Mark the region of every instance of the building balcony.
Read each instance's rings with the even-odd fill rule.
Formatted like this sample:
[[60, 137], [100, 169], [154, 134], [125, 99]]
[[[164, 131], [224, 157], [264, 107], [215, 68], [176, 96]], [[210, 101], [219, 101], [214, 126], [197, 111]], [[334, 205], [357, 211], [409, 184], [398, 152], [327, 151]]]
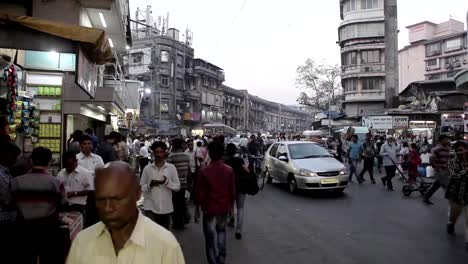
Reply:
[[385, 64], [381, 63], [377, 64], [372, 64], [354, 65], [350, 65], [342, 66], [342, 78], [363, 77], [385, 76]]
[[195, 73], [203, 75], [207, 75], [220, 81], [223, 82], [225, 81], [225, 75], [224, 71], [220, 70], [215, 71], [215, 70], [210, 69], [210, 68], [199, 65], [195, 65], [194, 68]]
[[385, 101], [385, 92], [381, 90], [371, 90], [367, 91], [354, 91], [345, 93], [345, 99], [344, 103], [361, 102], [380, 102]]
[[199, 100], [200, 98], [200, 93], [201, 95], [200, 91], [196, 90], [183, 90], [182, 92], [183, 96], [188, 98], [191, 99]]

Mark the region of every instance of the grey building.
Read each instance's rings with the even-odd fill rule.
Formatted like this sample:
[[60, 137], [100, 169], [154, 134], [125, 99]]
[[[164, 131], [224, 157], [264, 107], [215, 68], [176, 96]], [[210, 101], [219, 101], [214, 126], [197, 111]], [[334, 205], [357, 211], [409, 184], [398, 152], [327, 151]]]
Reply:
[[338, 31], [339, 35], [339, 39], [338, 43], [341, 49], [342, 83], [344, 94], [344, 99], [343, 106], [347, 115], [351, 117], [356, 117], [366, 113], [374, 113], [383, 111], [385, 102], [385, 30], [384, 7], [384, 0], [369, 0], [365, 1], [357, 0], [340, 0], [340, 12], [342, 21]]

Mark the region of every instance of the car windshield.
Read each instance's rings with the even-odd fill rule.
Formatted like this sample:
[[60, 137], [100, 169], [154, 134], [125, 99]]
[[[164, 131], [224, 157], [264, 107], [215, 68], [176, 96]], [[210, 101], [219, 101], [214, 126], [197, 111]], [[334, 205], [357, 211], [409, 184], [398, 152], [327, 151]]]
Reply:
[[327, 150], [315, 144], [292, 144], [288, 146], [290, 155], [292, 159], [302, 159], [311, 158], [326, 157], [330, 157], [331, 155]]

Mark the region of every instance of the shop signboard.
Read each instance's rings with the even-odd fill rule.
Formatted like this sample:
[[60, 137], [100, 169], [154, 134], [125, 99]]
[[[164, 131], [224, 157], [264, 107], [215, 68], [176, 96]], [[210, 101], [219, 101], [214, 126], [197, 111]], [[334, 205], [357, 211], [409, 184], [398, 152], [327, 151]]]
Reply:
[[369, 128], [380, 130], [392, 129], [393, 127], [393, 120], [392, 116], [367, 116], [362, 118], [362, 126]]
[[409, 117], [407, 116], [394, 116], [393, 119], [393, 129], [407, 129], [408, 127], [409, 121]]
[[441, 123], [442, 127], [451, 126], [456, 126], [460, 127], [464, 125], [464, 121], [463, 114], [459, 113], [460, 114], [442, 114]]
[[410, 121], [410, 125], [408, 126], [412, 129], [419, 128], [436, 128], [436, 122], [434, 121]]
[[84, 53], [80, 47], [78, 50], [78, 64], [76, 68], [78, 69], [76, 73], [76, 82], [90, 97], [94, 98], [97, 86], [97, 78], [98, 66], [94, 63], [89, 60]]

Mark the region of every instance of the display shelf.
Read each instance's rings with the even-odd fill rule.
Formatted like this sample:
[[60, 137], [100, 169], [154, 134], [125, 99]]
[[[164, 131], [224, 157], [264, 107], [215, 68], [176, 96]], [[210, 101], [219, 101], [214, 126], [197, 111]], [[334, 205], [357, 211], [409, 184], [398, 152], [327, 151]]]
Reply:
[[61, 98], [61, 96], [59, 95], [57, 96], [56, 94], [55, 96], [51, 95], [35, 95], [35, 97], [33, 98], [38, 99], [55, 99], [60, 100]]
[[42, 114], [42, 112], [55, 113], [60, 113], [63, 111], [61, 110], [50, 110], [36, 109], [39, 110]]
[[60, 125], [63, 123], [59, 122], [41, 122], [38, 124], [51, 124]]
[[51, 136], [45, 137], [39, 136], [38, 138], [40, 139], [38, 140], [43, 139], [59, 139], [62, 137], [59, 136], [55, 137]]
[[47, 87], [62, 88], [63, 85], [61, 84], [62, 85], [54, 84], [56, 85], [52, 84], [45, 84], [31, 83], [27, 83], [25, 84], [29, 87]]

